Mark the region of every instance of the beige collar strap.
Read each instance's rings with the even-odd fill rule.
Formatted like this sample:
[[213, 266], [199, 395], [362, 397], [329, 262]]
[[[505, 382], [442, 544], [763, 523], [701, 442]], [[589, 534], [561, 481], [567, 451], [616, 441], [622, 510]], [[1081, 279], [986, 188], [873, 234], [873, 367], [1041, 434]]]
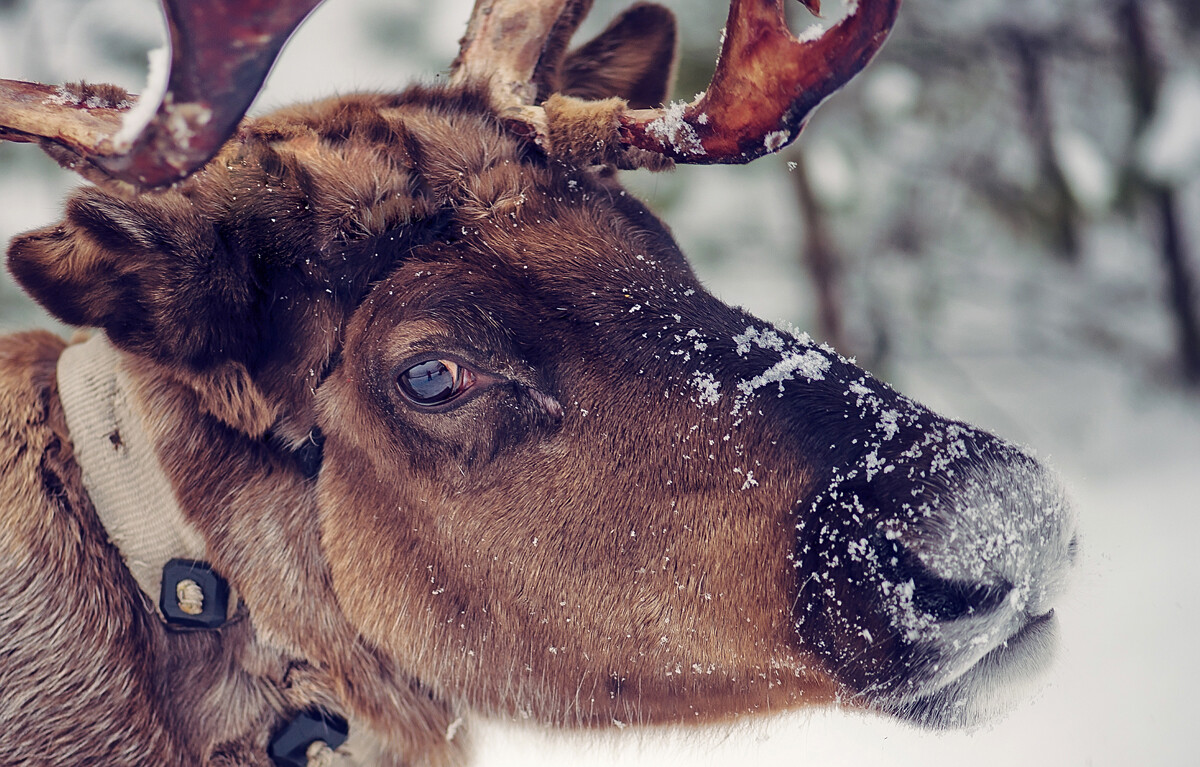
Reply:
[[[85, 487], [112, 543], [120, 550], [125, 564], [162, 618], [159, 600], [165, 565], [172, 559], [204, 561], [207, 557], [205, 541], [184, 517], [147, 434], [122, 356], [100, 332], [87, 341], [67, 347], [59, 359], [57, 375], [60, 396]], [[297, 717], [274, 739], [278, 741], [286, 734], [294, 740], [292, 759], [275, 760], [279, 764], [300, 764], [309, 767], [350, 767], [373, 762], [370, 758], [374, 741], [360, 727], [357, 737], [334, 752], [345, 738], [347, 726], [342, 719], [340, 737], [333, 740], [327, 726], [313, 732], [303, 729], [308, 719]], [[229, 613], [236, 611], [236, 594], [229, 595]]]
[[129, 570], [158, 610], [164, 565], [173, 558], [206, 560], [206, 544], [198, 532], [186, 521], [146, 433], [120, 354], [100, 332], [87, 341], [67, 347], [61, 355], [57, 369], [59, 392], [85, 487], [112, 543], [119, 549]]
[[[59, 392], [85, 487], [112, 543], [120, 550], [126, 565], [161, 616], [159, 598], [165, 565], [172, 559], [206, 560], [205, 540], [185, 519], [151, 444], [120, 353], [99, 332], [88, 341], [68, 347], [60, 357], [57, 370]], [[278, 745], [284, 758], [273, 758], [276, 764], [296, 764], [311, 767], [351, 767], [373, 763], [375, 742], [363, 728], [356, 728], [356, 736], [343, 745], [348, 729], [345, 721], [327, 714], [298, 714], [271, 742], [272, 756]], [[229, 595], [229, 612], [236, 610], [236, 595]], [[337, 727], [327, 726], [334, 718], [341, 722]]]

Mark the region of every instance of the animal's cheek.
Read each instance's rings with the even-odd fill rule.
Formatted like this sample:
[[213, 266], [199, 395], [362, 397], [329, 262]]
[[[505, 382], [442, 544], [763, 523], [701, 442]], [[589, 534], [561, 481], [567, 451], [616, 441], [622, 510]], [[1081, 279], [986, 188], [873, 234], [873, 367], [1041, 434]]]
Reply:
[[396, 645], [404, 639], [402, 628], [414, 626], [416, 565], [425, 556], [420, 534], [405, 501], [366, 473], [338, 461], [335, 453], [323, 468], [319, 483], [318, 497], [322, 548], [340, 607], [359, 633], [393, 655], [405, 648]]

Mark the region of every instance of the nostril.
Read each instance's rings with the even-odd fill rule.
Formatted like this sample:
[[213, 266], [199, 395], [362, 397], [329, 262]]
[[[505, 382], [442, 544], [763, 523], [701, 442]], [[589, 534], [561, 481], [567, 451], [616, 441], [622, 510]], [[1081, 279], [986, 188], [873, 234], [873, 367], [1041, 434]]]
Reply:
[[980, 585], [940, 579], [934, 575], [919, 583], [914, 580], [914, 604], [919, 609], [941, 621], [950, 621], [969, 615], [987, 613], [1002, 605], [1012, 588], [1008, 584]]
[[912, 603], [915, 608], [939, 621], [952, 621], [969, 615], [989, 612], [1002, 605], [1013, 588], [1009, 583], [979, 584], [943, 578], [930, 570], [918, 557], [906, 549], [897, 541], [884, 538], [879, 547], [880, 574], [884, 579], [897, 584], [911, 584]]

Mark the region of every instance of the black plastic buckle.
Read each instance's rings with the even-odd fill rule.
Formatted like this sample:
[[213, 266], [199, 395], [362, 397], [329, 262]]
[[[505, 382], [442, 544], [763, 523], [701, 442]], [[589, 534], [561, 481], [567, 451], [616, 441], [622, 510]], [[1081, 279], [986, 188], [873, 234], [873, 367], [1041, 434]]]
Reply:
[[[168, 624], [176, 627], [206, 629], [217, 629], [227, 621], [229, 601], [229, 585], [207, 563], [182, 559], [172, 559], [164, 565], [159, 606]], [[185, 594], [193, 594], [198, 585], [201, 598], [200, 603], [180, 598]]]
[[299, 714], [281, 729], [269, 743], [268, 753], [273, 763], [279, 767], [306, 767], [308, 763], [308, 750], [314, 742], [323, 741], [331, 750], [335, 750], [345, 742], [348, 736], [348, 723], [344, 718], [320, 709], [311, 709]]

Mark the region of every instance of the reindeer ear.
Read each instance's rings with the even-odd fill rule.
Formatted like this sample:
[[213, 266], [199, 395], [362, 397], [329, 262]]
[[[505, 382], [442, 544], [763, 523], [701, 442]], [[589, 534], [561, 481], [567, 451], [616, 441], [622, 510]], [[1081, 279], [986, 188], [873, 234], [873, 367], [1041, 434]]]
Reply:
[[201, 371], [230, 360], [244, 362], [253, 347], [252, 323], [247, 322], [253, 301], [253, 281], [243, 260], [224, 246], [214, 227], [196, 212], [190, 200], [174, 191], [125, 199], [91, 187], [78, 192], [67, 204], [65, 218], [59, 224], [16, 237], [9, 250], [9, 269], [20, 284], [51, 313], [68, 324], [102, 328], [116, 346], [159, 362]]
[[676, 38], [676, 21], [671, 11], [655, 4], [639, 3], [628, 9], [597, 37], [566, 56], [560, 68], [560, 93], [584, 99], [595, 100], [616, 96], [625, 99], [632, 108], [650, 108], [662, 105], [668, 97], [674, 74]]
[[80, 191], [68, 202], [62, 223], [16, 237], [9, 251], [9, 269], [20, 284], [51, 313], [68, 324], [102, 328], [114, 346], [157, 362], [196, 391], [202, 407], [224, 423], [254, 435], [264, 432], [274, 414], [250, 379], [246, 365], [255, 343], [250, 316], [254, 297], [248, 265], [226, 246], [213, 226], [200, 217], [189, 199], [174, 191], [125, 199], [91, 187]]
[[16, 280], [50, 312], [68, 324], [103, 328], [116, 346], [157, 361], [201, 370], [229, 359], [244, 361], [251, 348], [249, 315], [254, 282], [243, 259], [224, 246], [212, 224], [200, 216], [189, 199], [174, 191], [125, 199], [91, 187], [80, 191], [67, 203], [65, 219], [57, 225], [16, 237], [9, 251], [9, 267]]

